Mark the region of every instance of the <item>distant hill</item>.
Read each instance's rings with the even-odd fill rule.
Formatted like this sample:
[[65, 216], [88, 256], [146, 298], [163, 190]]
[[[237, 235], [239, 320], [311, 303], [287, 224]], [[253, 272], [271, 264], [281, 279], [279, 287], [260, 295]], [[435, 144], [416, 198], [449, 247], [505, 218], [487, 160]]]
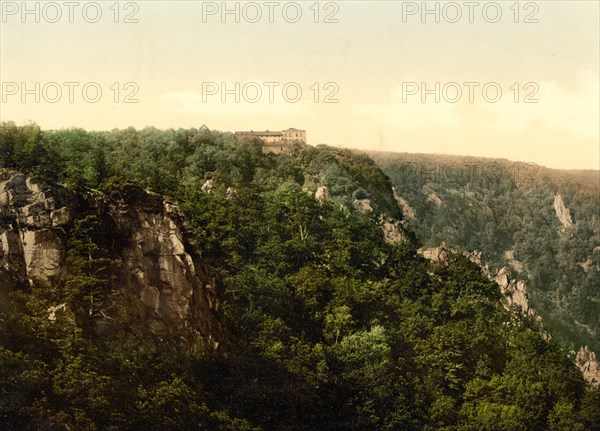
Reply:
[[581, 345], [587, 345], [600, 352], [600, 172], [593, 170], [557, 170], [524, 162], [464, 156], [376, 152], [369, 154], [390, 178], [398, 194], [415, 213], [415, 217], [406, 217], [409, 225], [426, 245], [435, 246], [441, 243], [467, 250], [482, 250], [484, 259], [497, 268], [506, 265], [518, 276], [526, 280], [534, 308], [538, 309], [551, 333], [576, 350]]

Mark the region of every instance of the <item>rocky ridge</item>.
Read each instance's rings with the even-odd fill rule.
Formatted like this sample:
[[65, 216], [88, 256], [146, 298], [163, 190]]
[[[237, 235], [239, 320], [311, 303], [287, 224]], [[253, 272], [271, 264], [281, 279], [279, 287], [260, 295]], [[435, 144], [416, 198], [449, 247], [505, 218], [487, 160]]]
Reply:
[[[505, 308], [509, 309], [514, 306], [518, 307], [524, 315], [532, 316], [539, 320], [541, 319], [534, 309], [529, 306], [526, 284], [521, 280], [517, 280], [512, 278], [511, 270], [506, 266], [502, 267], [495, 274], [491, 271], [488, 264], [483, 261], [481, 251], [474, 251], [469, 253], [465, 252], [464, 255], [472, 262], [478, 265], [484, 275], [498, 284], [502, 297]], [[419, 250], [422, 256], [433, 261], [442, 262], [446, 260], [450, 252], [459, 252], [459, 250], [448, 248], [444, 243], [438, 247], [430, 248], [424, 248]]]
[[[541, 323], [543, 318], [529, 305], [527, 289], [525, 282], [521, 280], [517, 280], [512, 277], [511, 270], [506, 266], [502, 267], [494, 274], [483, 260], [481, 251], [474, 251], [469, 253], [464, 253], [469, 259], [480, 267], [484, 275], [493, 280], [498, 284], [502, 298], [503, 303], [506, 309], [517, 307], [523, 315], [530, 316], [534, 318]], [[576, 356], [575, 361], [576, 365], [580, 369], [585, 380], [591, 385], [596, 386], [600, 386], [600, 365], [597, 360], [595, 353], [587, 347], [581, 347]], [[419, 252], [426, 258], [433, 261], [442, 262], [447, 259], [449, 252], [459, 252], [458, 250], [448, 248], [443, 244], [438, 247], [420, 249]], [[549, 340], [552, 336], [542, 328], [542, 335], [545, 339]]]
[[107, 329], [115, 319], [142, 321], [156, 332], [190, 340], [206, 349], [218, 348], [221, 337], [220, 323], [217, 316], [218, 302], [213, 282], [204, 263], [194, 250], [186, 234], [182, 216], [177, 206], [161, 197], [136, 186], [123, 186], [118, 197], [109, 197], [99, 192], [78, 194], [58, 186], [48, 186], [15, 171], [0, 170], [0, 292], [8, 292], [19, 289], [37, 292], [41, 290], [59, 292], [53, 296], [56, 301], [49, 311], [49, 320], [55, 320], [67, 307], [63, 298], [70, 269], [67, 263], [68, 243], [75, 221], [91, 214], [101, 220], [108, 265], [110, 291], [107, 302], [102, 310], [103, 318], [96, 322], [96, 328]]

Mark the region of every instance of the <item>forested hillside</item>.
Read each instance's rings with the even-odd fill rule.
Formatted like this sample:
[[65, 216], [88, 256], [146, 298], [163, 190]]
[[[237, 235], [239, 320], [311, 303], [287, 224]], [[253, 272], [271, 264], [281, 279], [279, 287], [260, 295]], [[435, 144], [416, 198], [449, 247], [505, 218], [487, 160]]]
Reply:
[[[460, 254], [451, 255], [445, 262], [429, 262], [417, 253], [425, 224], [413, 224], [418, 236], [406, 232], [400, 242], [386, 241], [380, 222], [403, 217], [392, 192], [392, 184], [430, 224], [436, 213], [417, 200], [422, 188], [400, 188], [402, 182], [385, 166], [393, 181], [368, 157], [345, 150], [296, 144], [291, 155], [262, 155], [260, 142], [236, 140], [232, 134], [201, 129], [180, 130], [132, 129], [93, 133], [78, 129], [42, 132], [36, 125], [18, 126], [4, 122], [0, 128], [0, 161], [6, 175], [21, 171], [31, 189], [45, 188], [74, 198], [72, 221], [60, 226], [66, 242], [66, 282], [48, 286], [0, 284], [0, 421], [4, 430], [27, 430], [327, 430], [600, 430], [600, 390], [586, 386], [569, 352], [557, 342], [543, 340], [538, 322], [502, 306], [497, 284], [483, 276], [479, 267]], [[115, 291], [121, 287], [110, 278], [115, 242], [126, 241], [112, 225], [104, 226], [102, 214], [148, 213], [156, 217], [177, 203], [184, 221], [155, 234], [160, 238], [182, 234], [186, 253], [205, 264], [218, 298], [214, 319], [219, 320], [219, 345], [212, 350], [198, 347], [199, 341], [156, 328], [161, 315], [132, 322], [111, 314]], [[11, 216], [20, 203], [4, 198], [0, 205], [0, 234], [29, 231], [32, 222]], [[560, 227], [542, 205], [552, 195], [534, 187], [527, 192], [539, 197], [540, 207], [519, 209], [534, 218], [546, 213], [548, 233]], [[573, 209], [575, 227], [581, 214], [591, 210], [589, 199], [565, 192], [565, 204]], [[110, 325], [89, 325], [92, 307], [95, 315], [107, 314]], [[505, 187], [519, 197], [519, 189], [508, 182], [480, 187]], [[502, 257], [477, 242], [472, 244], [496, 259]], [[327, 187], [328, 194], [316, 200], [317, 187]], [[131, 254], [124, 252], [116, 259], [121, 266]], [[423, 235], [426, 241], [455, 239]], [[511, 244], [510, 238], [497, 237], [503, 246]], [[356, 204], [368, 200], [371, 212]], [[144, 205], [145, 197], [161, 204]], [[50, 308], [65, 303], [61, 310]]]
[[442, 243], [465, 250], [482, 250], [484, 259], [497, 269], [505, 265], [510, 266], [514, 275], [526, 281], [532, 306], [538, 310], [551, 334], [573, 349], [586, 345], [600, 353], [600, 173], [596, 171], [564, 171], [548, 169], [529, 163], [467, 157], [406, 154], [372, 153], [373, 157], [392, 181], [398, 193], [415, 212], [414, 217], [406, 217], [409, 225], [426, 245], [435, 246]]

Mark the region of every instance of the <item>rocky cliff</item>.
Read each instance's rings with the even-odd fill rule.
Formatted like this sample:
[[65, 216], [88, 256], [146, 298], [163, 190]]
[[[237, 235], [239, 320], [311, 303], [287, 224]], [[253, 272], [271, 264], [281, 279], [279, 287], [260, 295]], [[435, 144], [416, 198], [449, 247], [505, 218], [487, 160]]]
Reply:
[[576, 356], [576, 363], [580, 370], [581, 370], [585, 380], [589, 383], [595, 386], [600, 386], [600, 365], [597, 360], [595, 353], [590, 350], [586, 345], [585, 347], [581, 347]]
[[[463, 253], [470, 261], [478, 265], [484, 275], [498, 284], [504, 306], [507, 310], [514, 306], [520, 309], [523, 315], [531, 316], [541, 321], [541, 319], [535, 310], [529, 306], [527, 288], [524, 281], [514, 279], [509, 268], [505, 266], [501, 268], [495, 273], [491, 271], [488, 264], [482, 260], [482, 251], [474, 251], [469, 253]], [[422, 256], [430, 260], [438, 262], [442, 262], [446, 261], [449, 252], [460, 253], [459, 249], [449, 248], [444, 244], [442, 244], [438, 247], [430, 248], [424, 248], [419, 250]], [[544, 337], [549, 338], [549, 334], [544, 332]]]
[[[69, 243], [76, 221], [90, 215], [101, 221], [100, 238], [88, 238], [97, 242], [104, 252], [108, 289], [94, 325], [98, 331], [105, 330], [114, 322], [141, 321], [154, 332], [186, 339], [207, 349], [218, 348], [221, 334], [217, 312], [218, 304], [213, 282], [205, 265], [187, 237], [181, 214], [177, 206], [154, 194], [136, 186], [123, 186], [115, 196], [109, 197], [99, 192], [76, 193], [57, 186], [48, 186], [14, 171], [0, 170], [0, 291], [29, 290], [34, 293], [53, 292], [43, 296], [52, 298], [55, 303], [49, 310], [49, 319], [54, 319], [64, 310], [74, 305], [68, 302], [68, 282], [72, 269], [68, 264]], [[71, 310], [75, 315], [79, 310]]]
[[[541, 316], [534, 309], [529, 306], [529, 302], [526, 284], [520, 280], [513, 279], [510, 269], [505, 266], [499, 269], [497, 273], [493, 274], [490, 270], [488, 265], [482, 260], [480, 251], [469, 252], [464, 254], [481, 268], [483, 274], [489, 278], [495, 280], [499, 287], [504, 307], [509, 309], [515, 305], [525, 315], [533, 317], [540, 322], [542, 321]], [[581, 347], [576, 356], [575, 361], [577, 366], [581, 371], [586, 382], [593, 386], [600, 386], [600, 365], [597, 360], [595, 353], [587, 347]], [[438, 247], [419, 249], [421, 255], [430, 260], [438, 262], [444, 262], [447, 258], [449, 252], [460, 252], [456, 249], [449, 249], [443, 244]], [[544, 339], [548, 340], [552, 337], [546, 330], [542, 329], [542, 335]]]
[[569, 209], [565, 205], [562, 196], [558, 193], [554, 198], [554, 207], [557, 217], [563, 226], [562, 229], [566, 229], [572, 226], [573, 223]]

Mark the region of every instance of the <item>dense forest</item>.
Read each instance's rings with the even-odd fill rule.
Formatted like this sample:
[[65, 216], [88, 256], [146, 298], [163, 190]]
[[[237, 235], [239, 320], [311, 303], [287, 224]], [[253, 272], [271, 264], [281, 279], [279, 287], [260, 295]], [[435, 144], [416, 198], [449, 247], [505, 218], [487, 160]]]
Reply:
[[[502, 257], [494, 252], [512, 246], [511, 238], [487, 230], [503, 229], [504, 218], [491, 225], [484, 217], [480, 231], [502, 243], [498, 248], [483, 240], [455, 241], [455, 230], [437, 230], [433, 212], [419, 206], [418, 189], [400, 188], [399, 177], [386, 167], [389, 177], [367, 156], [336, 148], [296, 144], [291, 155], [263, 155], [259, 141], [238, 140], [230, 133], [198, 129], [160, 131], [154, 128], [88, 132], [78, 129], [46, 131], [35, 125], [0, 124], [0, 166], [39, 179], [48, 185], [128, 205], [127, 190], [138, 186], [169, 197], [181, 207], [194, 243], [212, 273], [221, 303], [219, 318], [226, 337], [217, 351], [196, 350], [188, 341], [156, 333], [144, 322], [113, 322], [110, 331], [97, 332], [78, 317], [93, 297], [95, 309], [102, 309], [107, 293], [116, 288], [103, 274], [106, 253], [102, 221], [84, 212], [67, 228], [69, 279], [66, 284], [43, 290], [29, 287], [0, 291], [0, 422], [4, 430], [389, 430], [554, 430], [600, 430], [600, 390], [587, 386], [573, 363], [573, 354], [556, 340], [544, 341], [537, 321], [502, 306], [497, 284], [483, 276], [479, 267], [460, 254], [453, 254], [444, 262], [429, 262], [419, 255], [420, 238], [483, 249], [493, 263]], [[515, 249], [515, 258], [525, 260], [527, 252], [546, 256], [552, 271], [562, 271], [552, 247], [560, 247], [565, 259], [578, 259], [579, 248], [548, 241], [527, 230], [520, 217], [548, 217], [547, 231], [555, 234], [559, 227], [546, 209], [549, 193], [534, 187], [525, 194], [508, 182], [480, 186], [496, 190], [495, 199], [505, 199], [504, 213], [525, 212], [511, 217], [529, 249]], [[392, 183], [426, 221], [411, 224], [415, 232], [396, 244], [385, 240], [379, 217], [403, 218], [392, 191]], [[576, 221], [594, 204], [575, 193], [563, 192]], [[65, 302], [68, 310], [48, 320], [49, 300]], [[354, 202], [369, 198], [373, 211], [357, 211]], [[314, 199], [318, 186], [328, 187], [329, 199]], [[574, 237], [591, 242], [587, 224]], [[514, 200], [532, 194], [540, 208], [527, 207], [532, 201]], [[465, 224], [477, 215], [477, 206], [465, 212]], [[436, 238], [424, 232], [426, 225], [436, 226]], [[531, 280], [546, 273], [538, 266], [539, 274], [528, 268]], [[207, 180], [214, 180], [210, 193], [201, 189]]]
[[[406, 217], [409, 225], [426, 245], [436, 246], [443, 242], [450, 246], [469, 251], [482, 250], [484, 259], [496, 269], [508, 265], [517, 277], [526, 281], [532, 305], [543, 317], [544, 325], [569, 348], [576, 349], [586, 345], [600, 353], [600, 175], [598, 171], [568, 171], [552, 170], [529, 163], [456, 156], [372, 153], [373, 157], [392, 181], [399, 195], [404, 198], [415, 212], [414, 217]], [[555, 196], [560, 196], [571, 219], [568, 227], [561, 224], [554, 205]]]

